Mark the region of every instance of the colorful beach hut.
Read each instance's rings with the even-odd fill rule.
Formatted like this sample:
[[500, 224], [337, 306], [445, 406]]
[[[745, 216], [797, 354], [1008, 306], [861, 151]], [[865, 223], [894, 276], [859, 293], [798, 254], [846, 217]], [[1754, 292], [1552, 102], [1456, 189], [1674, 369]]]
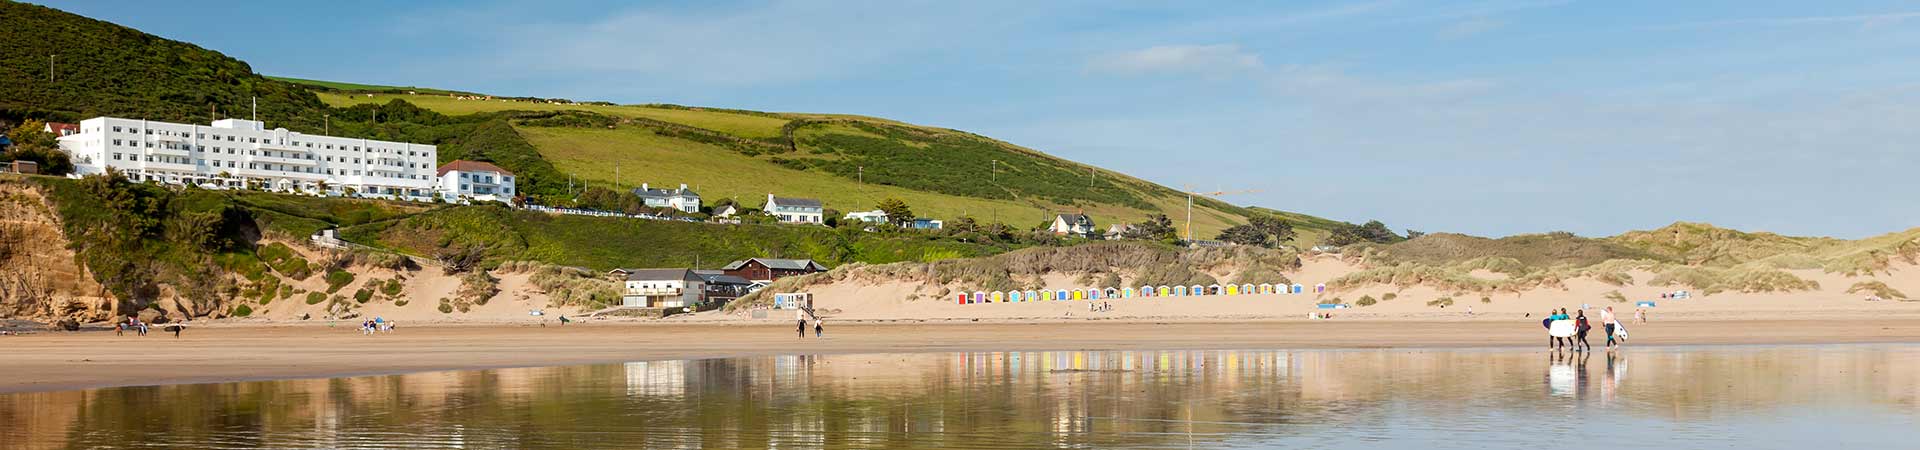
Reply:
[[1024, 301], [1030, 302], [1039, 301], [1041, 300], [1037, 291], [1032, 290], [1028, 290], [1023, 294]]
[[1291, 287], [1291, 293], [1298, 294], [1303, 293], [1303, 286], [1299, 284], [1292, 284]]
[[1255, 285], [1251, 284], [1243, 284], [1240, 288], [1240, 295], [1250, 295], [1256, 293], [1255, 289], [1256, 289]]
[[1120, 294], [1121, 298], [1131, 298], [1135, 297], [1136, 293], [1135, 289], [1131, 287], [1128, 287], [1121, 289]]
[[1189, 290], [1189, 295], [1196, 296], [1209, 295], [1206, 287], [1202, 285], [1192, 285]]
[[1258, 286], [1258, 293], [1263, 294], [1269, 294], [1273, 293], [1273, 285], [1269, 283], [1264, 283]]
[[1315, 293], [1326, 293], [1326, 287], [1325, 283], [1315, 284]]
[[1072, 299], [1074, 294], [1070, 294], [1067, 290], [1062, 289], [1060, 290], [1056, 290], [1055, 300], [1063, 301]]
[[1157, 293], [1156, 296], [1163, 297], [1173, 295], [1172, 289], [1168, 286], [1162, 285], [1156, 288]]
[[1226, 295], [1240, 295], [1241, 291], [1237, 285], [1225, 285], [1226, 291]]
[[995, 291], [990, 293], [990, 301], [996, 303], [1006, 302], [1007, 300], [1004, 292], [1000, 291]]
[[982, 291], [976, 291], [972, 294], [974, 303], [985, 303], [988, 301], [988, 297], [986, 293]]
[[958, 293], [958, 304], [962, 304], [962, 305], [970, 303], [970, 296], [966, 293]]
[[1207, 295], [1222, 295], [1225, 293], [1223, 286], [1216, 284], [1207, 286]]
[[1021, 302], [1023, 299], [1022, 292], [1018, 291], [1009, 291], [1008, 294], [1008, 302]]
[[1082, 300], [1086, 299], [1085, 292], [1077, 289], [1070, 291], [1071, 298], [1074, 300]]
[[1189, 291], [1188, 286], [1174, 286], [1172, 296], [1184, 296], [1188, 295]]
[[1046, 301], [1053, 301], [1055, 298], [1055, 293], [1049, 290], [1047, 291], [1038, 291], [1041, 295], [1039, 300]]
[[1121, 292], [1113, 288], [1106, 288], [1103, 292], [1103, 298], [1111, 299], [1112, 298], [1117, 298], [1121, 296]]

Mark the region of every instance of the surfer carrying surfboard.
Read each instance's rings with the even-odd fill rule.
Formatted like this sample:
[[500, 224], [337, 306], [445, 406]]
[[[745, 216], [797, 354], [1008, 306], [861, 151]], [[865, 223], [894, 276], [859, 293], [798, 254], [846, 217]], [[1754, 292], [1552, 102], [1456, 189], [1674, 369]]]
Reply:
[[1608, 306], [1600, 311], [1600, 317], [1603, 324], [1603, 330], [1606, 336], [1605, 348], [1611, 350], [1617, 347], [1617, 343], [1615, 337], [1615, 330], [1617, 326], [1616, 319], [1612, 312], [1612, 307]]
[[1550, 311], [1550, 314], [1543, 323], [1549, 331], [1550, 341], [1550, 348], [1555, 350], [1572, 346], [1571, 338], [1575, 332], [1567, 312], [1563, 308], [1557, 311]]

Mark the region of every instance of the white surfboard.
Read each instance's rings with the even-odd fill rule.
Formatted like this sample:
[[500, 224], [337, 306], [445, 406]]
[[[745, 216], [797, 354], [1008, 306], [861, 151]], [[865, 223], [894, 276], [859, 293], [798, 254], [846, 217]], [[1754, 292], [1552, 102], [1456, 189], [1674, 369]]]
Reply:
[[1614, 328], [1614, 334], [1617, 340], [1625, 341], [1628, 335], [1626, 328], [1620, 324], [1616, 324]]
[[1576, 331], [1573, 320], [1555, 320], [1549, 327], [1549, 334], [1553, 337], [1570, 337], [1574, 335]]

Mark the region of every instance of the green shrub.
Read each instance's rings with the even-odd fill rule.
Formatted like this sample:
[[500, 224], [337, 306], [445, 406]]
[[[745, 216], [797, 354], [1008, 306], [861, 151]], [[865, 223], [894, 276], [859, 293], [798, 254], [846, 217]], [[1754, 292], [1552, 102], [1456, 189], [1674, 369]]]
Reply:
[[1427, 302], [1426, 305], [1440, 307], [1452, 306], [1455, 300], [1451, 297], [1441, 297], [1441, 298]]
[[443, 300], [438, 306], [437, 309], [441, 312], [446, 314], [450, 314], [454, 311], [454, 307], [449, 303], [448, 303]]
[[394, 278], [386, 281], [381, 287], [381, 292], [388, 297], [398, 297], [401, 293], [403, 289], [403, 285], [400, 279]]
[[402, 298], [394, 302], [394, 306], [402, 307], [406, 306], [409, 302], [409, 300]]
[[1488, 296], [1482, 296], [1480, 300], [1482, 304], [1488, 304], [1492, 303], [1492, 299]]
[[1355, 304], [1363, 307], [1367, 306], [1371, 306], [1377, 303], [1377, 300], [1373, 297], [1369, 295], [1364, 295], [1356, 301]]
[[312, 305], [318, 304], [326, 300], [326, 294], [319, 292], [309, 292], [306, 297], [305, 304]]
[[357, 303], [364, 304], [370, 301], [374, 294], [374, 290], [370, 288], [362, 288], [355, 292], [353, 298]]
[[1624, 303], [1628, 301], [1624, 295], [1616, 290], [1606, 292], [1603, 297], [1615, 303]]
[[1380, 301], [1390, 301], [1398, 297], [1396, 293], [1384, 293], [1380, 299]]
[[234, 307], [230, 316], [237, 317], [248, 317], [253, 311], [251, 307], [245, 304], [241, 304]]
[[332, 270], [326, 274], [325, 280], [328, 285], [327, 293], [334, 293], [354, 281], [355, 277], [353, 273], [341, 270]]

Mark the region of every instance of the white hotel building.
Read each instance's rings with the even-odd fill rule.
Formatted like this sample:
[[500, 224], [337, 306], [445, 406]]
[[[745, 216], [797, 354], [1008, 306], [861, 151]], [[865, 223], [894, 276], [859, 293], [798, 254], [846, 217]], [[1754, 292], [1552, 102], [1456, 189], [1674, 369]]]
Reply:
[[133, 181], [154, 181], [235, 188], [254, 183], [271, 190], [339, 194], [350, 188], [360, 196], [430, 201], [436, 190], [436, 146], [302, 134], [281, 128], [266, 130], [262, 121], [223, 119], [208, 126], [105, 117], [81, 121], [78, 133], [58, 138], [60, 148], [71, 155], [78, 174], [94, 174], [113, 167]]

